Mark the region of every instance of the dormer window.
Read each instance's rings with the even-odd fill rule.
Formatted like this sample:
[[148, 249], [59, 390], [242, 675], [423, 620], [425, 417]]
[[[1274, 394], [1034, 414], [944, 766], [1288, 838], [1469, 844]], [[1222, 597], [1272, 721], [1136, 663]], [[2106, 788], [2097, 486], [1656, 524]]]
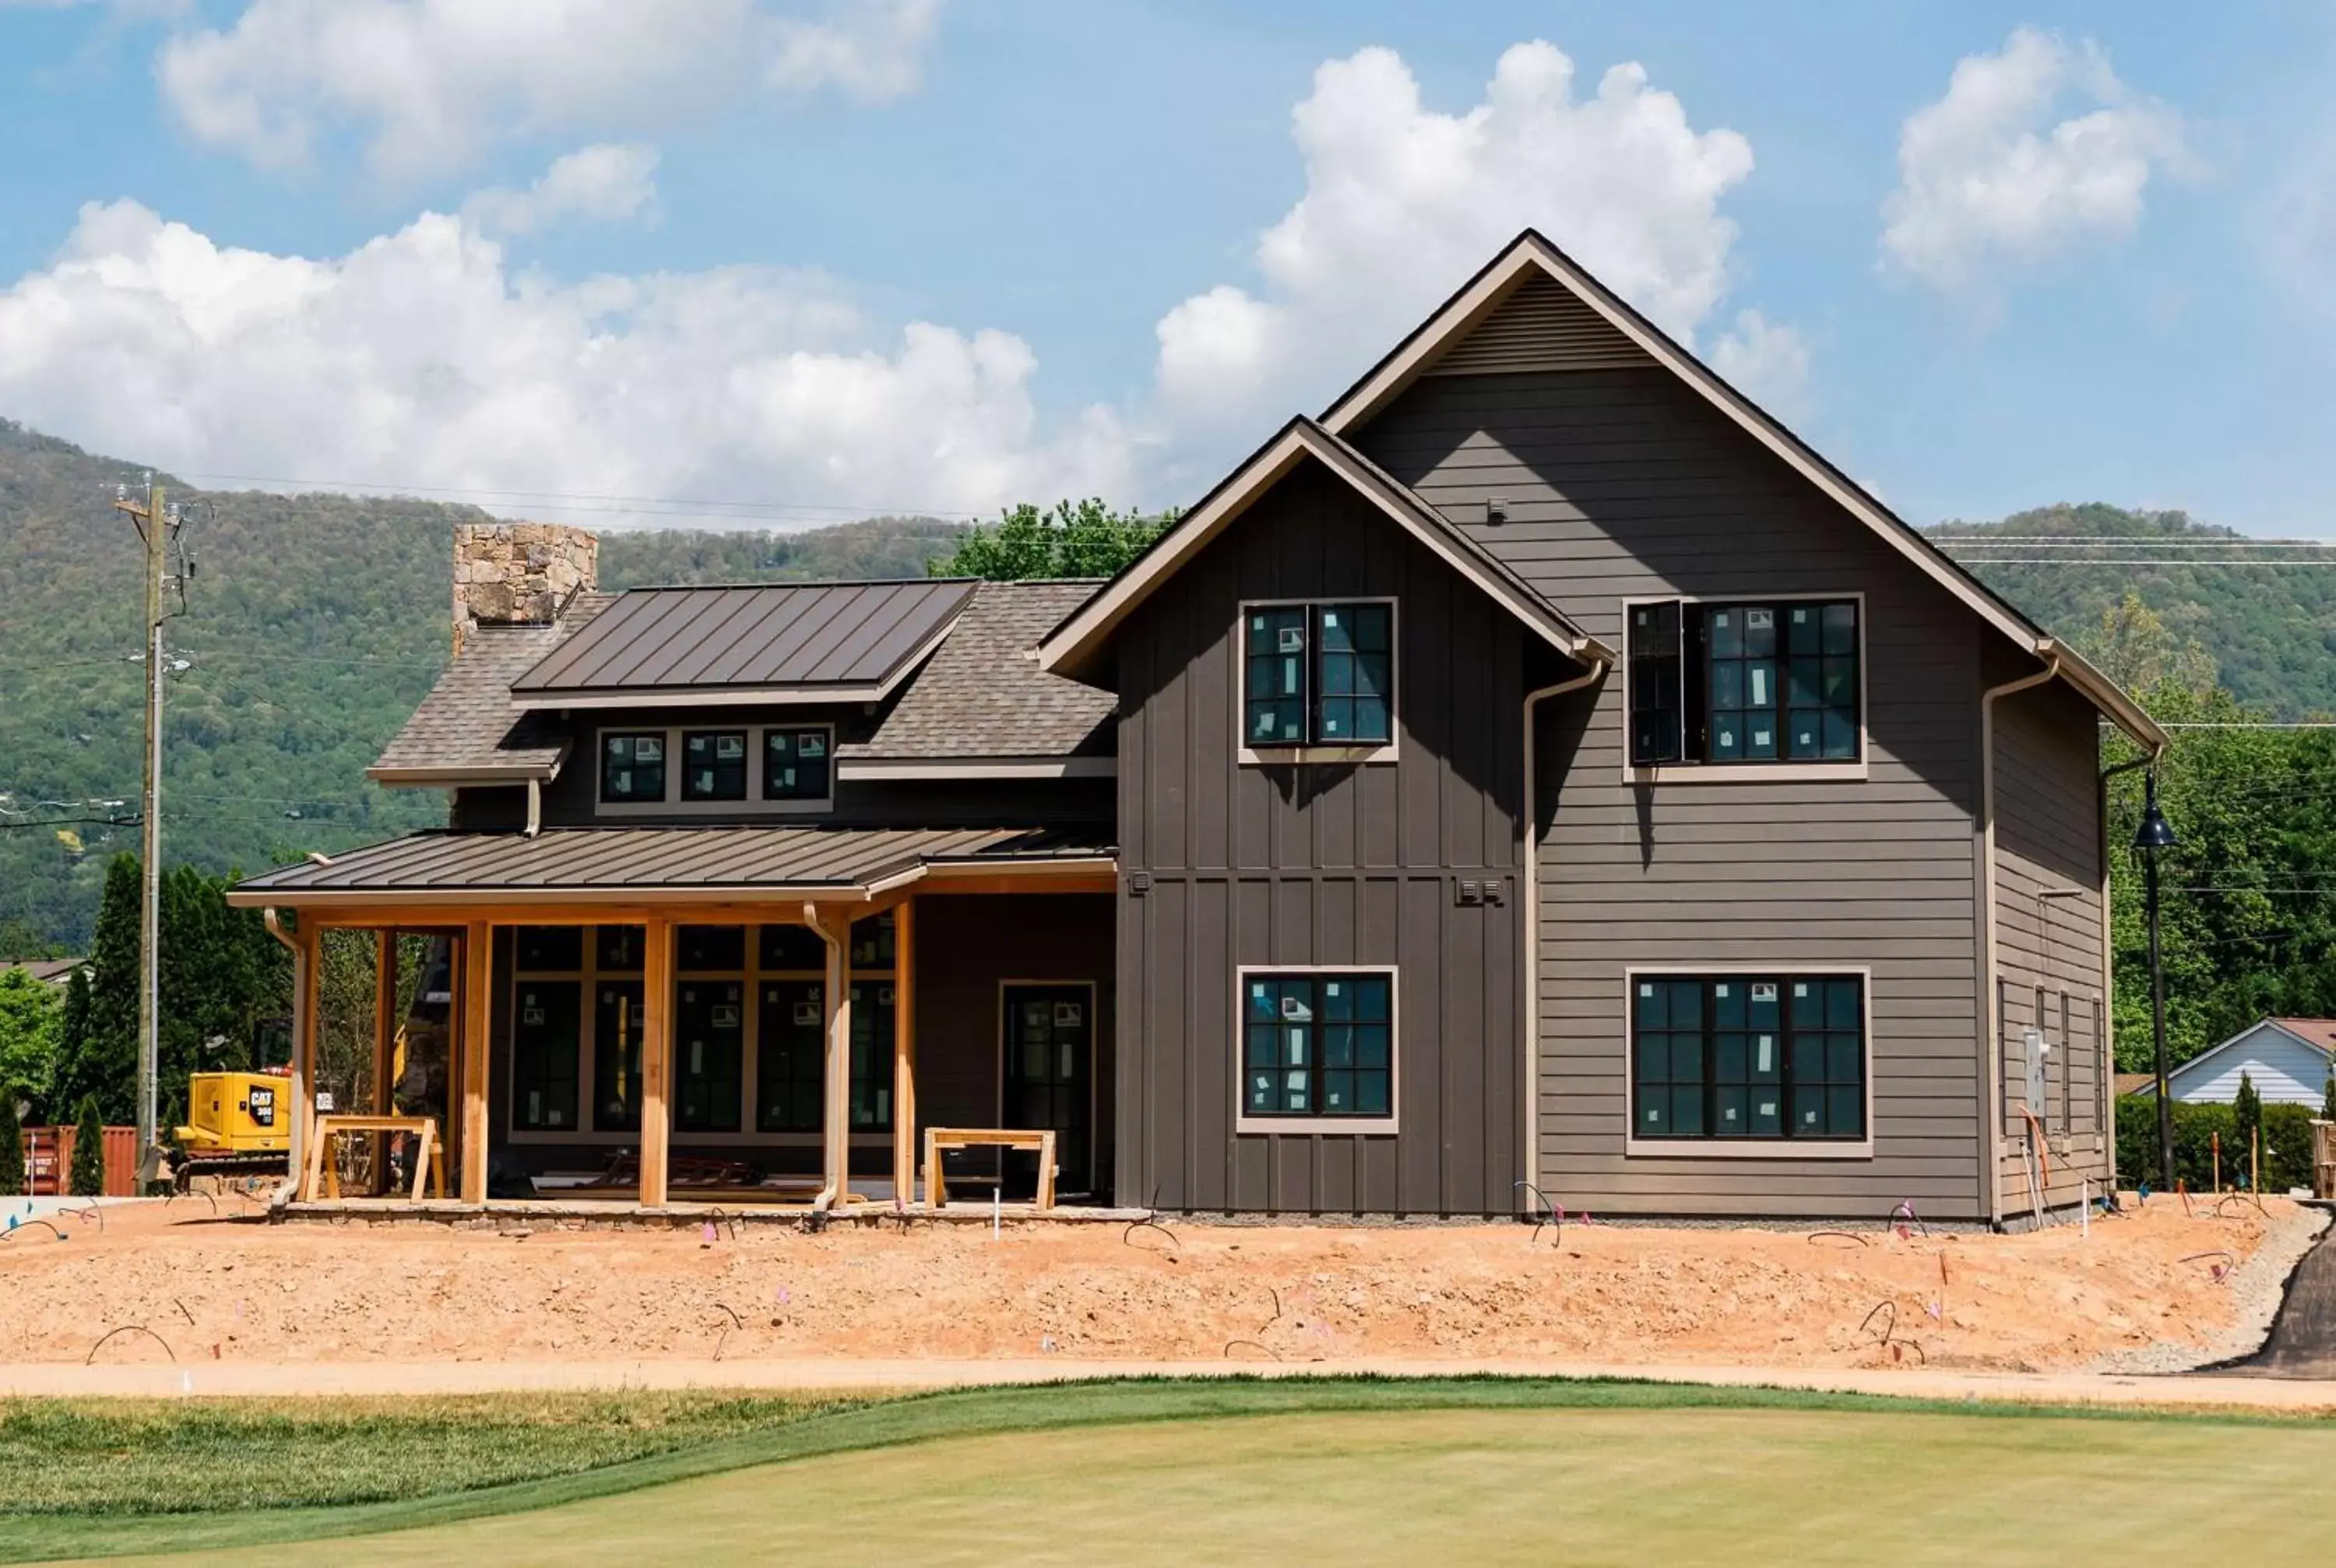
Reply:
[[681, 783], [681, 799], [693, 802], [744, 802], [747, 797], [747, 731], [735, 730], [686, 732], [683, 737], [684, 765]]
[[707, 729], [604, 730], [599, 733], [599, 811], [609, 815], [716, 815], [803, 814], [824, 812], [833, 803], [833, 726], [797, 722], [781, 725], [746, 725]]
[[605, 803], [662, 803], [667, 796], [667, 735], [662, 732], [642, 733], [606, 733], [602, 737], [601, 799]]
[[1761, 602], [1653, 601], [1632, 604], [1628, 614], [1630, 765], [1857, 765], [1864, 760], [1861, 602], [1857, 599], [1781, 598]]

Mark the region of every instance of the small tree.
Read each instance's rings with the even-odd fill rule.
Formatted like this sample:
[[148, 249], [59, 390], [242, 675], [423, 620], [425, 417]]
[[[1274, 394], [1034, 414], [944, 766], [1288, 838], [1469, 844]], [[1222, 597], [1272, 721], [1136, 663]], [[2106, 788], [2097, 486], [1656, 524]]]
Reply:
[[89, 1094], [83, 1098], [69, 1174], [70, 1195], [93, 1197], [102, 1195], [105, 1188], [104, 1125], [96, 1095]]
[[2336, 1064], [2332, 1064], [2323, 1086], [2323, 1105], [2320, 1114], [2321, 1119], [2336, 1122]]
[[16, 1090], [5, 1083], [0, 1083], [0, 1197], [24, 1195], [26, 1186], [24, 1163], [20, 1125], [16, 1109]]

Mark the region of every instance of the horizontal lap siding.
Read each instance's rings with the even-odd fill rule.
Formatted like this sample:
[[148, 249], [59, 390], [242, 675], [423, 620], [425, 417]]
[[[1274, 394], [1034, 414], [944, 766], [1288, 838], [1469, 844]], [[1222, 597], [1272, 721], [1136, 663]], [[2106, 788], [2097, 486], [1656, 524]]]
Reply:
[[[1309, 464], [1295, 472], [1129, 617], [1119, 633], [1121, 830], [1119, 1191], [1123, 1200], [1171, 1209], [1310, 1213], [1506, 1213], [1521, 1164], [1519, 821], [1523, 651], [1517, 625], [1369, 504]], [[1238, 966], [1391, 965], [1397, 969], [1397, 1133], [1392, 1135], [1236, 1135], [1235, 990]], [[1368, 766], [1262, 767], [1238, 764], [1238, 606], [1242, 599], [1397, 596], [1398, 760]], [[1454, 881], [1493, 882], [1499, 902], [1455, 908]]]
[[[2107, 996], [2102, 953], [2097, 716], [2078, 695], [2057, 683], [2000, 698], [1995, 714], [1996, 839], [1995, 915], [1999, 975], [2003, 986], [2001, 1075], [2002, 1141], [1997, 1173], [2004, 1210], [2017, 1214], [2031, 1206], [2030, 1172], [2049, 1205], [2077, 1203], [2087, 1177], [2098, 1185], [2110, 1175], [2111, 1145], [2103, 1113], [2110, 1067], [2097, 1035], [2095, 1001]], [[2052, 1047], [2046, 1058], [2048, 1113], [2045, 1154], [2039, 1158], [2026, 1116], [2026, 1032], [2039, 1027]], [[1990, 671], [1997, 681], [2021, 673], [2010, 667]], [[2047, 993], [2040, 1019], [2035, 1005], [2038, 986]], [[2068, 998], [2068, 1025], [2063, 1031], [2061, 993]]]
[[[1981, 626], [1966, 609], [1699, 399], [1660, 372], [1604, 371], [1428, 379], [1405, 394], [1358, 437], [1368, 452], [1536, 586], [1591, 634], [1621, 648], [1625, 598], [1864, 592], [1870, 774], [1864, 782], [1626, 784], [1622, 679], [1544, 704], [1539, 727], [1540, 895], [1538, 1180], [1554, 1201], [1596, 1213], [1877, 1216], [1903, 1198], [1941, 1217], [1984, 1213], [1976, 940], [1977, 686]], [[1624, 1156], [1628, 1115], [1626, 969], [1689, 965], [1718, 969], [1871, 967], [1874, 1155], [1867, 1160]], [[1504, 524], [1483, 522], [1492, 497], [1504, 500]]]

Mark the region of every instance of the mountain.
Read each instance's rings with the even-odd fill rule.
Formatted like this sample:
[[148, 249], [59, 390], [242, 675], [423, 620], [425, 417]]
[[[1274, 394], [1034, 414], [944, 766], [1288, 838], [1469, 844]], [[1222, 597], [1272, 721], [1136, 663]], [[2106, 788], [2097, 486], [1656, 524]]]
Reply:
[[[381, 791], [362, 774], [430, 687], [449, 651], [452, 527], [488, 518], [475, 508], [411, 500], [198, 491], [165, 478], [170, 498], [191, 506], [183, 541], [196, 562], [183, 613], [168, 625], [168, 646], [189, 667], [172, 676], [166, 694], [164, 838], [166, 861], [251, 869], [312, 850], [328, 852], [443, 821], [443, 798], [433, 791]], [[86, 942], [108, 855], [138, 843], [133, 817], [141, 780], [140, 545], [130, 520], [110, 508], [118, 484], [142, 493], [144, 470], [0, 420], [0, 923], [15, 917], [72, 945]], [[607, 531], [602, 534], [602, 584], [921, 575], [926, 561], [955, 548], [962, 527], [933, 519], [885, 518], [801, 532]]]
[[2195, 641], [2218, 669], [2221, 683], [2243, 702], [2283, 720], [2336, 713], [2336, 548], [2299, 541], [2282, 547], [2196, 521], [2179, 511], [2127, 511], [2100, 503], [2062, 504], [2020, 512], [1993, 522], [1952, 521], [1923, 531], [1979, 577], [2045, 627], [2096, 657], [2103, 651], [2103, 615], [2129, 592], [2137, 596], [2178, 641]]

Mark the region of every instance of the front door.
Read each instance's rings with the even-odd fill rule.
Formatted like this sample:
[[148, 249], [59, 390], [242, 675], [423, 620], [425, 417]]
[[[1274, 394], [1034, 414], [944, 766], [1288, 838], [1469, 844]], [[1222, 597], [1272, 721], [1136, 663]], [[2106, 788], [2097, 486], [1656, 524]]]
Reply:
[[[1056, 1134], [1058, 1193], [1085, 1193], [1093, 1189], [1091, 1161], [1094, 987], [1084, 983], [1014, 983], [1003, 987], [1004, 1126], [1018, 1130], [1053, 1129]], [[1027, 1196], [1036, 1190], [1037, 1160], [1033, 1154], [1009, 1154], [1001, 1175], [1009, 1196]]]

